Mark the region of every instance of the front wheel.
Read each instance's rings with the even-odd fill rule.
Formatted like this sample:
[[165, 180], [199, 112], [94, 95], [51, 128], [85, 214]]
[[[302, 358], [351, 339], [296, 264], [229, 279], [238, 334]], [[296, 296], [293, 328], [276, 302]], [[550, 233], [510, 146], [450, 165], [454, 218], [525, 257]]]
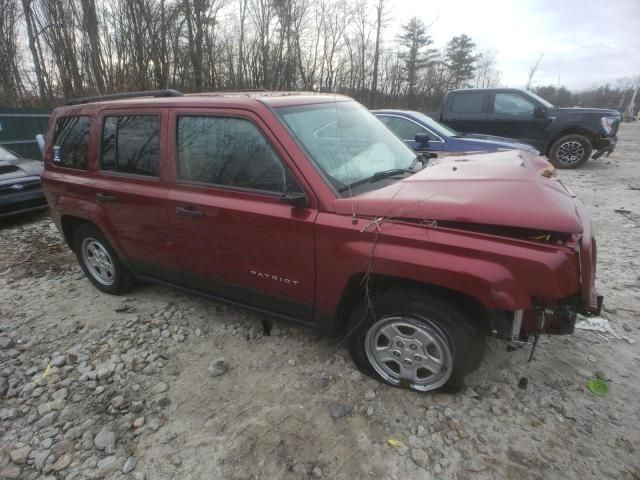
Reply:
[[571, 134], [562, 137], [553, 143], [549, 152], [549, 159], [554, 166], [561, 169], [570, 169], [579, 167], [588, 161], [592, 154], [593, 148], [589, 139], [582, 135], [576, 134]]
[[353, 311], [350, 323], [350, 330], [356, 329], [349, 338], [349, 351], [356, 366], [366, 374], [395, 387], [401, 387], [420, 392], [427, 392], [436, 390], [457, 391], [464, 386], [463, 378], [480, 364], [484, 351], [484, 339], [482, 333], [465, 318], [465, 314], [453, 305], [428, 293], [407, 291], [389, 291], [375, 301], [371, 310], [366, 314], [364, 304]]

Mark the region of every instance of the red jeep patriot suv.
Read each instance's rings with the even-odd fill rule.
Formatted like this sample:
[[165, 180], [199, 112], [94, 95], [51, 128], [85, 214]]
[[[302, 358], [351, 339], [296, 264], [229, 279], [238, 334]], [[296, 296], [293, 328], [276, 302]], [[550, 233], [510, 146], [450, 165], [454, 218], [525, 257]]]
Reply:
[[121, 294], [131, 287], [134, 278], [168, 283], [294, 321], [327, 334], [346, 333], [352, 359], [362, 371], [389, 384], [423, 392], [441, 388], [459, 388], [465, 375], [481, 362], [486, 334], [517, 342], [542, 333], [572, 333], [577, 312], [597, 313], [602, 301], [594, 289], [596, 251], [586, 207], [562, 183], [541, 173], [547, 162], [529, 152], [509, 151], [428, 160], [415, 154], [360, 104], [344, 96], [299, 93], [225, 93], [185, 95], [173, 90], [79, 100], [54, 111], [47, 131], [43, 187], [55, 222], [92, 283], [105, 293]]

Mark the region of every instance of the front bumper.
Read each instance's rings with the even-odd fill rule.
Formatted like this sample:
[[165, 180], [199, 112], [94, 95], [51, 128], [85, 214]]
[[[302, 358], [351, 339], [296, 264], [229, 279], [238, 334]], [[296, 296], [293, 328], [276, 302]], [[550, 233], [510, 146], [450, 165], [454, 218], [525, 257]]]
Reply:
[[0, 196], [0, 218], [6, 217], [28, 212], [46, 209], [48, 205], [41, 189], [40, 188], [21, 192], [12, 193]]
[[617, 144], [617, 137], [613, 136], [614, 137], [600, 137], [598, 141], [593, 145], [596, 151], [592, 156], [593, 159], [597, 159], [601, 157], [606, 154], [606, 157], [614, 151]]

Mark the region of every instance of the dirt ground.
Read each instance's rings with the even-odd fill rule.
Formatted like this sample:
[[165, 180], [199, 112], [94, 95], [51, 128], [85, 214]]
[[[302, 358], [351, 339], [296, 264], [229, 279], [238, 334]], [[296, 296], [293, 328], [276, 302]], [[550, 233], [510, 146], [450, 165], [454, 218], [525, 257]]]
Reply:
[[[107, 296], [91, 286], [45, 213], [0, 223], [0, 478], [48, 479], [127, 478], [162, 480], [175, 479], [491, 479], [640, 478], [640, 240], [640, 123], [621, 125], [619, 146], [611, 158], [591, 161], [578, 171], [560, 171], [559, 176], [591, 209], [598, 242], [598, 288], [605, 296], [605, 316], [622, 339], [584, 330], [542, 344], [528, 370], [529, 386], [525, 391], [517, 388], [530, 349], [507, 353], [504, 344], [490, 339], [484, 364], [467, 379], [467, 388], [459, 395], [422, 395], [387, 387], [356, 372], [340, 339], [320, 338], [313, 333], [246, 311], [163, 286], [142, 285], [127, 297]], [[588, 379], [598, 376], [609, 381], [609, 395], [597, 397], [585, 387]], [[223, 375], [210, 376], [208, 366], [220, 356], [229, 368]]]

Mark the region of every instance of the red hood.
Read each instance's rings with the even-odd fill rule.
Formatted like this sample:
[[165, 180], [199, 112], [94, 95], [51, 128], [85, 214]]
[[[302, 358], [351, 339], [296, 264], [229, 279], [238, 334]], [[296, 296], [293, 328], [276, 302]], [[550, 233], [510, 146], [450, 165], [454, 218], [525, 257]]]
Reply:
[[425, 169], [409, 177], [382, 188], [348, 198], [336, 199], [334, 205], [337, 213], [351, 215], [354, 209], [357, 215], [373, 217], [387, 216], [411, 219], [423, 219], [525, 228], [565, 233], [582, 233], [582, 226], [576, 210], [574, 195], [557, 180], [544, 177], [539, 172], [549, 163], [537, 155], [520, 151], [506, 151], [464, 156], [453, 156], [432, 160]]

